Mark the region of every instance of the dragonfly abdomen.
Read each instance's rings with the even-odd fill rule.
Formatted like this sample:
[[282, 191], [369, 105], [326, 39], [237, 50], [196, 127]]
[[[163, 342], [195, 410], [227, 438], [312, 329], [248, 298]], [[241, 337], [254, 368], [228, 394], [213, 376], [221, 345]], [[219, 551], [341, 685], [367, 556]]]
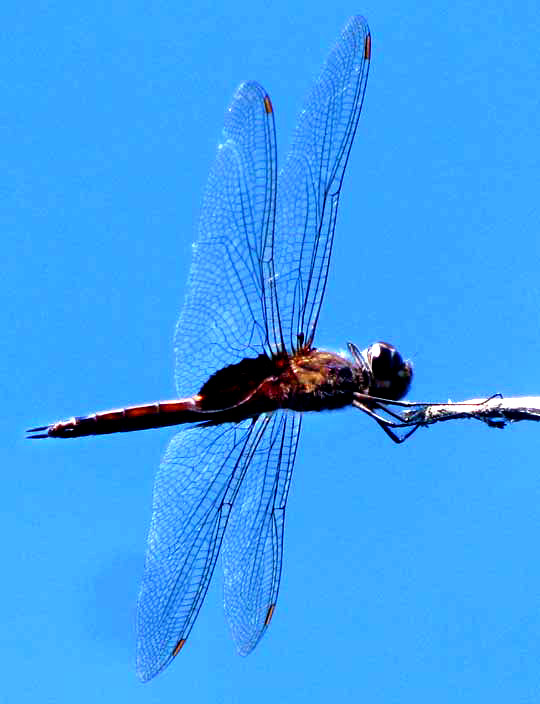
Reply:
[[199, 397], [195, 396], [189, 398], [151, 403], [98, 412], [85, 416], [72, 418], [45, 426], [30, 429], [31, 438], [42, 438], [47, 437], [70, 438], [133, 431], [200, 421], [202, 415], [198, 405]]

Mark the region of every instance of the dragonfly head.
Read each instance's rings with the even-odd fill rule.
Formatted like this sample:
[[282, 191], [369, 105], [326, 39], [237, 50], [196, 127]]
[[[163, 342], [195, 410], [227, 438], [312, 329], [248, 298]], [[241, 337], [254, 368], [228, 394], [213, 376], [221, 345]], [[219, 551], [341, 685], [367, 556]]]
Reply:
[[361, 352], [350, 342], [349, 349], [356, 363], [368, 372], [370, 380], [369, 391], [370, 395], [390, 400], [399, 400], [405, 396], [409, 389], [413, 375], [412, 365], [409, 360], [405, 360], [393, 345], [381, 341], [373, 344]]

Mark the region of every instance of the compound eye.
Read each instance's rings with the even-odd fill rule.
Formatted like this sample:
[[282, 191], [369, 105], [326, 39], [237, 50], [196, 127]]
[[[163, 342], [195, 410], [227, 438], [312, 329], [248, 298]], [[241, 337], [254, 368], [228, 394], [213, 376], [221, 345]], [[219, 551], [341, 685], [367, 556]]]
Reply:
[[376, 379], [383, 380], [387, 380], [392, 379], [395, 375], [403, 366], [403, 359], [395, 347], [388, 343], [378, 342], [370, 347], [370, 363], [373, 374]]
[[371, 391], [372, 395], [391, 400], [399, 400], [408, 392], [413, 376], [413, 370], [410, 362], [406, 362], [394, 346], [384, 342], [377, 342], [368, 348], [366, 355], [372, 374], [372, 382]]

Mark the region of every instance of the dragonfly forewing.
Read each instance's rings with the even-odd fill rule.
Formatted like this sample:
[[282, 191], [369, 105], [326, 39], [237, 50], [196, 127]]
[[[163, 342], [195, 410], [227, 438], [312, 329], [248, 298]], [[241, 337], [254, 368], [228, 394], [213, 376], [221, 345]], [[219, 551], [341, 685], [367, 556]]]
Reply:
[[341, 185], [362, 107], [371, 57], [371, 39], [368, 24], [364, 18], [357, 16], [349, 21], [326, 62], [319, 78], [311, 90], [300, 114], [291, 149], [284, 167], [278, 177], [278, 204], [274, 251], [276, 276], [282, 332], [288, 349], [296, 347], [299, 336], [308, 343], [312, 343], [326, 284], [331, 254]]
[[[207, 185], [185, 303], [176, 328], [176, 382], [180, 398], [197, 392], [216, 371], [265, 354], [283, 360], [301, 345], [311, 346], [326, 283], [342, 180], [361, 110], [370, 60], [370, 36], [366, 21], [356, 16], [346, 26], [301, 112], [291, 151], [278, 182], [274, 115], [269, 96], [258, 83], [244, 83], [237, 89], [226, 115], [223, 137]], [[225, 609], [238, 650], [245, 655], [253, 649], [265, 631], [274, 613], [281, 575], [284, 513], [301, 423], [300, 416], [279, 409], [272, 414], [221, 425], [209, 423], [180, 432], [170, 444], [157, 475], [145, 572], [139, 603], [138, 630], [138, 671], [142, 679], [149, 679], [166, 666], [185, 644], [206, 593], [223, 538], [224, 543]]]
[[230, 628], [239, 653], [246, 656], [255, 647], [269, 624], [276, 605], [281, 575], [285, 509], [301, 425], [301, 416], [286, 412], [280, 412], [266, 417], [267, 427], [258, 444], [251, 446], [252, 455], [232, 510], [223, 545], [223, 552], [225, 609]]

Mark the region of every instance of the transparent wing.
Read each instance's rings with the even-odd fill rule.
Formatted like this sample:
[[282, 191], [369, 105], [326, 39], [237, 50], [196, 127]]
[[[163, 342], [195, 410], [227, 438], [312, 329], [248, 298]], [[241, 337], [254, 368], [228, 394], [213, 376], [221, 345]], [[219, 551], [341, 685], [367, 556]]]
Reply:
[[[171, 441], [156, 476], [152, 519], [149, 533], [145, 568], [138, 606], [137, 629], [137, 671], [142, 680], [150, 679], [166, 667], [183, 646], [195, 621], [207, 591], [232, 507], [247, 471], [259, 475], [265, 462], [276, 473], [280, 467], [275, 465], [276, 427], [280, 427], [283, 461], [287, 458], [286, 473], [278, 482], [281, 500], [284, 506], [294, 454], [300, 421], [282, 411], [270, 416], [265, 415], [236, 424], [196, 426], [179, 432]], [[243, 495], [247, 503], [250, 492], [256, 488], [251, 478]], [[273, 459], [270, 463], [267, 458], [270, 453]]]
[[345, 27], [336, 45], [327, 60], [320, 77], [312, 89], [300, 114], [291, 150], [284, 167], [278, 178], [278, 207], [274, 254], [275, 278], [279, 303], [279, 313], [285, 346], [289, 349], [298, 348], [298, 334], [303, 334], [307, 342], [312, 342], [326, 284], [341, 185], [361, 110], [369, 68], [371, 42], [368, 23], [361, 17], [353, 17]]
[[177, 325], [175, 337], [177, 391], [181, 398], [196, 393], [212, 373], [245, 357], [254, 357], [263, 352], [268, 340], [267, 317], [263, 306], [267, 297], [263, 293], [269, 270], [275, 215], [276, 189], [276, 142], [274, 120], [270, 99], [261, 86], [253, 82], [241, 84], [236, 92], [226, 115], [223, 138], [210, 173], [204, 198], [197, 242], [193, 246], [193, 257], [185, 303]]
[[301, 416], [281, 411], [267, 418], [268, 427], [253, 455], [232, 510], [223, 545], [223, 561], [225, 580], [225, 608], [230, 628], [240, 654], [246, 655], [255, 647], [269, 624], [276, 605], [281, 573], [285, 506], [292, 472], [301, 424]]
[[177, 390], [180, 398], [196, 392], [212, 373], [225, 366], [283, 347], [293, 351], [298, 345], [298, 335], [303, 333], [307, 343], [312, 341], [326, 284], [341, 183], [361, 110], [369, 66], [370, 38], [368, 26], [363, 18], [355, 17], [348, 23], [330, 56], [300, 115], [291, 152], [279, 177], [278, 213], [276, 217], [276, 142], [273, 110], [269, 97], [261, 86], [252, 82], [242, 84], [234, 96], [226, 116], [223, 137], [207, 185], [185, 303], [177, 325], [175, 338]]
[[248, 420], [238, 424], [191, 427], [176, 434], [170, 443], [158, 471], [155, 482], [152, 519], [149, 533], [145, 568], [138, 606], [137, 629], [137, 670], [141, 680], [148, 680], [164, 668], [181, 648], [193, 625], [209, 585], [232, 504], [250, 457], [251, 446], [257, 443], [265, 428], [263, 420]]

